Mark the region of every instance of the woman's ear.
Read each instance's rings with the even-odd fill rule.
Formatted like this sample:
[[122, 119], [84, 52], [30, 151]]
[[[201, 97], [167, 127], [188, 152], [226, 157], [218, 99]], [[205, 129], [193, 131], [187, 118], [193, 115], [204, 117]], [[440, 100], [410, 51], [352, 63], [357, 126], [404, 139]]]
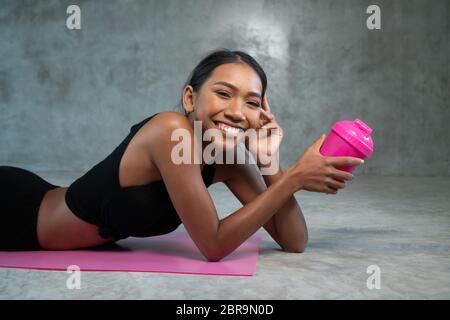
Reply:
[[189, 113], [194, 111], [194, 96], [195, 94], [191, 85], [189, 85], [184, 88], [183, 93], [182, 102], [183, 100], [183, 107], [186, 112]]

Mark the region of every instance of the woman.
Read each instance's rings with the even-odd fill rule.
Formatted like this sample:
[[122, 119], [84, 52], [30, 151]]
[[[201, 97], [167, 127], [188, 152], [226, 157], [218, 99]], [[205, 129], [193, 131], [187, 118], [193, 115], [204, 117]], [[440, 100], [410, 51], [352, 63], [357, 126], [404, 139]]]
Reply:
[[[0, 250], [53, 250], [83, 248], [101, 245], [131, 236], [144, 237], [165, 234], [174, 230], [182, 223], [202, 254], [210, 261], [217, 261], [231, 253], [262, 226], [285, 252], [303, 252], [307, 243], [307, 229], [302, 212], [293, 194], [301, 189], [310, 191], [336, 194], [353, 175], [336, 169], [335, 166], [361, 164], [360, 159], [349, 157], [324, 157], [318, 152], [325, 135], [317, 139], [285, 173], [280, 168], [276, 156], [284, 134], [272, 113], [265, 93], [267, 84], [266, 76], [260, 65], [249, 55], [240, 51], [218, 50], [206, 56], [193, 71], [182, 93], [182, 105], [186, 115], [175, 112], [159, 112], [132, 126], [129, 134], [113, 152], [68, 187], [52, 185], [33, 173], [20, 168], [6, 166], [0, 167], [2, 220]], [[194, 150], [196, 137], [195, 123], [201, 123], [202, 135], [209, 129], [222, 133], [212, 143], [215, 147], [214, 158], [219, 155], [218, 150], [225, 153], [235, 149], [244, 140], [246, 153], [254, 156], [256, 163], [205, 162], [203, 158], [196, 162], [194, 154], [191, 162], [175, 163], [173, 156], [179, 142], [173, 139], [174, 132], [181, 130], [189, 133], [188, 145]], [[220, 221], [207, 187], [216, 182], [223, 182], [244, 206]], [[256, 139], [243, 139], [251, 129], [263, 134]], [[268, 165], [276, 169], [270, 174], [260, 175]], [[205, 151], [209, 144], [203, 139], [200, 150]], [[270, 156], [271, 163], [263, 162], [264, 156]]]

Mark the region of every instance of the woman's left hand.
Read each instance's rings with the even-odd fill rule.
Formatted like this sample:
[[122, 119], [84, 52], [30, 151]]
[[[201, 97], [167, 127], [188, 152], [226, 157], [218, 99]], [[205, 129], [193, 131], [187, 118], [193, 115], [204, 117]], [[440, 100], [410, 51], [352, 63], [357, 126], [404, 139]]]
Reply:
[[245, 139], [245, 145], [255, 158], [258, 164], [260, 164], [262, 159], [267, 159], [278, 153], [279, 147], [283, 138], [283, 130], [277, 122], [274, 115], [272, 113], [266, 96], [263, 101], [261, 111], [261, 115], [259, 127], [256, 131], [256, 137], [250, 137]]

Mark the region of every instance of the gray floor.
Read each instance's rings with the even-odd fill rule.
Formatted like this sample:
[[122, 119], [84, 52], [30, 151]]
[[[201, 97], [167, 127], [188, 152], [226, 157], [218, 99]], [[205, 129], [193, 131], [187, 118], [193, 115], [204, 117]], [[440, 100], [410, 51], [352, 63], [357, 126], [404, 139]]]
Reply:
[[[327, 195], [301, 191], [296, 194], [308, 224], [310, 239], [307, 251], [301, 254], [282, 252], [268, 235], [261, 245], [256, 275], [249, 277], [215, 276], [147, 273], [83, 272], [81, 279], [81, 289], [68, 290], [66, 286], [67, 273], [60, 271], [37, 271], [13, 269], [0, 269], [0, 299], [7, 299], [450, 299], [450, 178], [390, 177], [356, 177], [337, 195]], [[239, 207], [237, 200], [221, 185], [215, 185], [210, 188], [221, 217]], [[369, 276], [367, 269], [371, 264], [380, 267], [381, 288], [369, 290], [366, 283]], [[43, 173], [44, 177], [54, 184], [67, 185], [77, 174]]]

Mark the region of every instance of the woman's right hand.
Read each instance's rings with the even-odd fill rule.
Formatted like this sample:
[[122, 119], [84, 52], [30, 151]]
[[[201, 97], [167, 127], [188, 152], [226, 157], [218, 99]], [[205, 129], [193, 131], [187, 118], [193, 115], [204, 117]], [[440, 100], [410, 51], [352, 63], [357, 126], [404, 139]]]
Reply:
[[293, 179], [297, 182], [297, 190], [303, 189], [314, 192], [320, 192], [330, 194], [336, 194], [338, 190], [345, 187], [345, 182], [352, 179], [353, 175], [354, 174], [334, 168], [337, 166], [359, 165], [363, 163], [361, 159], [354, 157], [335, 157], [323, 156], [319, 151], [325, 139], [325, 135], [323, 133], [314, 143], [310, 145], [300, 157], [288, 170], [292, 175]]

